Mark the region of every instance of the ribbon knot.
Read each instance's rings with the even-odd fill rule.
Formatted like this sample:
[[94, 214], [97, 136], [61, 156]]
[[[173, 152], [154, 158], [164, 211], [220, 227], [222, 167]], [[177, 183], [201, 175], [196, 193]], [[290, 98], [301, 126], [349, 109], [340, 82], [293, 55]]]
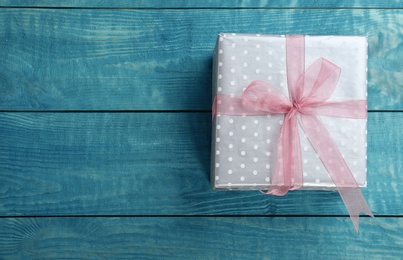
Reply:
[[[319, 156], [337, 188], [344, 202], [357, 232], [360, 211], [373, 216], [354, 177], [332, 137], [318, 115], [323, 115], [346, 118], [363, 119], [367, 118], [366, 100], [352, 100], [328, 101], [338, 83], [341, 70], [338, 66], [323, 58], [318, 58], [305, 72], [305, 41], [303, 35], [286, 35], [286, 52], [287, 80], [289, 99], [278, 88], [264, 81], [252, 81], [240, 97], [220, 94], [215, 97], [213, 107], [213, 116], [219, 112], [224, 115], [243, 115], [284, 114], [285, 118], [281, 128], [277, 143], [276, 163], [267, 194], [282, 196], [286, 194], [289, 190], [298, 189], [303, 186], [303, 173], [301, 147], [298, 126], [298, 121], [316, 152]], [[299, 113], [299, 121], [295, 115]]]
[[303, 108], [301, 104], [302, 103], [296, 102], [298, 101], [294, 101], [290, 110], [286, 115], [286, 119], [296, 116], [298, 113], [302, 112], [302, 108]]
[[294, 101], [293, 104], [293, 108], [297, 111], [295, 112], [299, 112], [301, 110], [301, 106], [298, 102]]

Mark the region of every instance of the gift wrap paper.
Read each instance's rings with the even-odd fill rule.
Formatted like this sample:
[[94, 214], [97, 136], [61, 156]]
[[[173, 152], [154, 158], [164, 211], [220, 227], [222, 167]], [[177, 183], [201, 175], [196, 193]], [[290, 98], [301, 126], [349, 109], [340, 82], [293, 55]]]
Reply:
[[[280, 128], [284, 118], [284, 114], [278, 114], [255, 116], [231, 116], [218, 114], [213, 120], [211, 177], [214, 189], [264, 189], [270, 186], [271, 175], [274, 170], [277, 144]], [[231, 34], [221, 33], [218, 38], [214, 52], [213, 67], [213, 97], [217, 94], [224, 94], [241, 96], [244, 89], [254, 80], [262, 80], [276, 86], [288, 97], [286, 66], [286, 59], [285, 36], [250, 34]], [[329, 100], [367, 99], [367, 38], [354, 36], [305, 36], [305, 65], [306, 69], [318, 58], [322, 57], [341, 67], [341, 74], [338, 84]], [[366, 187], [367, 120], [339, 118], [326, 116], [320, 116], [332, 137], [338, 146], [357, 182], [360, 187]], [[303, 166], [304, 189], [332, 189], [336, 188], [326, 169], [299, 125]]]

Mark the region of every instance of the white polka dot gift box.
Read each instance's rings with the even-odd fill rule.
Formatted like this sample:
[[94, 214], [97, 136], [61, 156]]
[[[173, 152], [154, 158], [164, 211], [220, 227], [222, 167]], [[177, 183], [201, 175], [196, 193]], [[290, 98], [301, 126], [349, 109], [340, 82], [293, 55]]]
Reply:
[[359, 187], [366, 187], [367, 111], [367, 37], [347, 36], [325, 36], [234, 34], [220, 33], [214, 52], [213, 67], [213, 88], [212, 175], [213, 187], [217, 189], [248, 189], [265, 190], [274, 195], [284, 195], [288, 190], [299, 189], [338, 190], [346, 204], [351, 215], [358, 215], [359, 211], [370, 213]]

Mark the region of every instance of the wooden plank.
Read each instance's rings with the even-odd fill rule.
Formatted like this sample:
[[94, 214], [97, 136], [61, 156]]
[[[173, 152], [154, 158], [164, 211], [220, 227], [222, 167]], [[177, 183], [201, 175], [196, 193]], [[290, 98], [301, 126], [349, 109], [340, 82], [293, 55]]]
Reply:
[[290, 33], [344, 35], [368, 35], [369, 42], [369, 110], [403, 110], [403, 94], [401, 82], [403, 82], [403, 55], [401, 37], [403, 30], [403, 9], [385, 10], [360, 9], [322, 10], [318, 9], [250, 10], [235, 9], [231, 10], [192, 9], [150, 10], [36, 9], [15, 9], [1, 8], [0, 13], [0, 35], [3, 39], [0, 44], [0, 110], [209, 110], [211, 105], [211, 60], [217, 34], [222, 31], [231, 32], [249, 32], [280, 34]]
[[38, 7], [61, 7], [84, 8], [153, 8], [157, 9], [162, 8], [402, 8], [402, 3], [398, 0], [386, 0], [382, 1], [368, 0], [364, 1], [358, 0], [353, 1], [341, 0], [337, 1], [331, 0], [324, 0], [319, 2], [314, 0], [298, 1], [287, 0], [283, 1], [255, 0], [237, 0], [233, 1], [207, 0], [196, 0], [190, 1], [182, 0], [168, 1], [160, 0], [156, 1], [138, 0], [122, 0], [120, 1], [96, 0], [18, 0], [3, 0], [0, 6]]
[[221, 217], [187, 217], [162, 218], [137, 217], [135, 218], [44, 218], [0, 219], [0, 258], [5, 259], [15, 258], [22, 259], [40, 258], [49, 259], [93, 259], [97, 258], [130, 259], [136, 258], [147, 259], [399, 259], [403, 254], [403, 218], [361, 218], [359, 234], [354, 232], [348, 218], [336, 217]]
[[[273, 215], [347, 215], [346, 210], [337, 192], [309, 191], [294, 191], [283, 197], [266, 196], [257, 191], [214, 191], [210, 188], [209, 177], [211, 113], [20, 113], [14, 113], [0, 113], [0, 216], [110, 215], [168, 215], [187, 214], [209, 215], [213, 214], [234, 215], [240, 214]], [[370, 113], [368, 123], [368, 188], [363, 191], [375, 215], [403, 215], [403, 185], [402, 165], [403, 133], [399, 130], [403, 121], [403, 113]]]

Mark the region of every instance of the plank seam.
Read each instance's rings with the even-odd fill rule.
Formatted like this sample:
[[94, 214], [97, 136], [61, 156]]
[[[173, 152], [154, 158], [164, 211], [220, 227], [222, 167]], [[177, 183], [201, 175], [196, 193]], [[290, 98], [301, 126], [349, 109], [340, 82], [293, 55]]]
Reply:
[[[349, 218], [349, 215], [257, 215], [253, 214], [245, 215], [192, 215], [163, 215], [153, 214], [151, 215], [46, 215], [36, 215], [12, 216], [14, 215], [6, 216], [0, 216], [0, 219], [17, 218], [15, 219], [32, 218], [93, 218], [146, 218], [154, 218], [158, 217], [169, 218], [202, 218], [206, 217], [217, 218], [231, 218], [235, 217], [250, 218], [264, 217], [271, 218], [279, 218], [290, 217], [301, 218], [306, 217], [325, 218], [344, 217]], [[375, 214], [374, 217], [387, 218], [403, 218], [403, 215], [379, 215]], [[365, 215], [361, 215], [360, 218], [372, 218], [369, 216]]]
[[0, 9], [54, 9], [77, 10], [399, 10], [403, 9], [403, 7], [366, 7], [362, 6], [352, 7], [185, 7], [181, 8], [177, 7], [152, 8], [148, 7], [71, 7], [65, 6], [61, 7], [41, 6], [0, 6]]

